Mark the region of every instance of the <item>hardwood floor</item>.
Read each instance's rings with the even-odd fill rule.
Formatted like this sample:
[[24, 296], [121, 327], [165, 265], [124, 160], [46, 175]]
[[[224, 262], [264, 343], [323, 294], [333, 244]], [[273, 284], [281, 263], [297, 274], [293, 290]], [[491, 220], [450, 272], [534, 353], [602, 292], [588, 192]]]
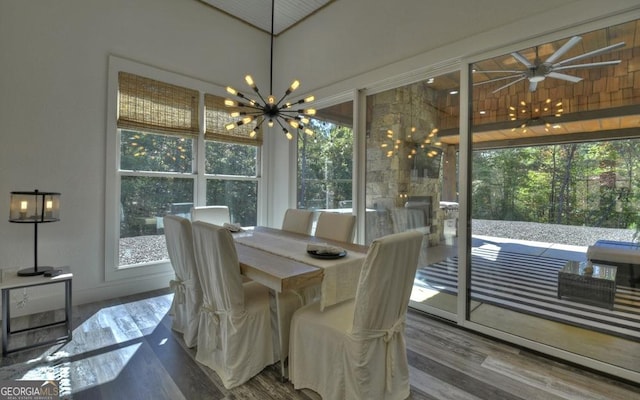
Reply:
[[[172, 298], [167, 289], [118, 299], [74, 307], [74, 339], [66, 344], [13, 353], [0, 361], [0, 381], [19, 379], [60, 379], [64, 399], [225, 399], [283, 399], [320, 399], [312, 391], [296, 391], [289, 382], [281, 384], [278, 365], [271, 366], [245, 384], [232, 390], [226, 390], [214, 372], [194, 361], [195, 350], [186, 348], [180, 336], [170, 329], [171, 318], [167, 313]], [[406, 332], [411, 381], [411, 399], [527, 399], [625, 399], [640, 398], [640, 387], [555, 361], [456, 327], [445, 322], [409, 311]], [[41, 323], [52, 317], [52, 312], [13, 320], [14, 329], [36, 322]], [[16, 338], [11, 344], [43, 339], [43, 331]]]

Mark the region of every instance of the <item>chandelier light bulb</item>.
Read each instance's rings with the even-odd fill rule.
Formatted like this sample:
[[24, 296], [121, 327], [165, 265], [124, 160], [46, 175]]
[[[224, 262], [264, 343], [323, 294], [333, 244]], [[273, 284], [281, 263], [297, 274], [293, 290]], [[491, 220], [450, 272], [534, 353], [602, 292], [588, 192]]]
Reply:
[[251, 75], [246, 75], [245, 78], [246, 83], [253, 89], [255, 90], [256, 88], [256, 86]]

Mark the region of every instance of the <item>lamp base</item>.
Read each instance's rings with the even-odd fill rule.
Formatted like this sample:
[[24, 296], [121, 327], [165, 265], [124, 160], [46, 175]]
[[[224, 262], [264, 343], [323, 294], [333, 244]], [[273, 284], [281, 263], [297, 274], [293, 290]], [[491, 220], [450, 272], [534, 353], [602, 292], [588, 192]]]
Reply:
[[54, 269], [53, 267], [44, 266], [37, 266], [39, 267], [35, 267], [19, 270], [17, 273], [18, 276], [35, 276], [44, 274], [46, 271], [50, 271]]

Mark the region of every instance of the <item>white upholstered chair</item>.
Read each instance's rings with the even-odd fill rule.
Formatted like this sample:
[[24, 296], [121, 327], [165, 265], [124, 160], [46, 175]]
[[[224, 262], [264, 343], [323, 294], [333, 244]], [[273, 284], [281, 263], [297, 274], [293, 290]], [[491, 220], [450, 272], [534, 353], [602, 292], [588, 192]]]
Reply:
[[191, 212], [191, 221], [202, 221], [217, 225], [222, 226], [226, 223], [231, 223], [230, 214], [228, 206], [216, 205], [218, 206], [212, 206], [192, 207]]
[[312, 211], [297, 209], [287, 209], [284, 216], [282, 226], [282, 230], [297, 233], [309, 235], [311, 231], [313, 219], [313, 213]]
[[196, 263], [194, 258], [191, 222], [185, 218], [172, 215], [168, 215], [163, 218], [165, 236], [167, 248], [170, 260], [175, 273], [175, 279], [170, 281], [170, 286], [174, 293], [171, 309], [173, 316], [172, 329], [182, 333], [185, 343], [189, 347], [196, 346], [198, 333], [199, 313], [202, 302], [202, 291], [196, 268]]
[[356, 217], [353, 214], [325, 212], [321, 212], [318, 217], [314, 236], [321, 238], [340, 241], [349, 243], [353, 242], [354, 237]]
[[372, 242], [362, 268], [355, 299], [341, 303], [321, 311], [317, 302], [304, 306], [294, 313], [291, 324], [290, 355], [290, 379], [296, 389], [307, 388], [314, 390], [326, 400], [361, 399], [374, 400], [378, 399], [391, 400], [406, 399], [410, 394], [409, 376], [404, 331], [406, 314], [415, 274], [423, 236], [420, 232], [403, 232], [377, 239]]
[[256, 282], [248, 282], [243, 284], [235, 245], [231, 234], [226, 228], [199, 221], [192, 223], [196, 262], [203, 290], [203, 305], [201, 309], [196, 360], [214, 370], [220, 377], [225, 387], [229, 389], [240, 385], [259, 373], [267, 366], [277, 362], [272, 335], [269, 290]]

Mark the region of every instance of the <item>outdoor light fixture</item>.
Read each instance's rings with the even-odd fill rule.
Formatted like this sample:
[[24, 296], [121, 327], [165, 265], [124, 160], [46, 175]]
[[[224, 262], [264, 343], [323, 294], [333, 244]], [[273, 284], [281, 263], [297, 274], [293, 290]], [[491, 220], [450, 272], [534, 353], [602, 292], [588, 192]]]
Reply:
[[37, 190], [30, 192], [11, 192], [10, 209], [10, 215], [9, 222], [16, 223], [34, 224], [34, 267], [17, 271], [19, 276], [34, 276], [44, 274], [46, 271], [54, 269], [51, 267], [46, 267], [38, 266], [38, 249], [37, 245], [38, 235], [38, 224], [43, 223], [55, 222], [59, 220], [60, 193], [46, 192], [41, 192]]
[[317, 112], [313, 108], [299, 108], [303, 104], [313, 102], [315, 96], [309, 96], [294, 102], [285, 102], [286, 98], [299, 87], [300, 83], [297, 79], [293, 81], [279, 101], [273, 95], [273, 62], [274, 18], [275, 0], [272, 0], [271, 43], [270, 82], [270, 92], [265, 100], [250, 74], [244, 78], [247, 84], [258, 98], [252, 98], [238, 91], [231, 87], [227, 87], [227, 92], [240, 99], [240, 101], [225, 99], [225, 106], [238, 108], [240, 110], [230, 113], [233, 118], [241, 118], [236, 121], [225, 126], [228, 131], [243, 125], [249, 124], [257, 118], [262, 117], [255, 127], [250, 133], [250, 137], [255, 137], [260, 127], [266, 119], [268, 127], [273, 127], [276, 122], [282, 129], [288, 140], [294, 139], [290, 128], [303, 131], [309, 135], [313, 135], [313, 131], [306, 126], [309, 122], [308, 116], [313, 116]]
[[520, 128], [522, 133], [526, 133], [531, 126], [544, 125], [545, 132], [550, 132], [550, 128], [556, 128], [560, 125], [554, 124], [544, 117], [560, 117], [564, 111], [561, 99], [555, 102], [548, 98], [545, 101], [540, 103], [536, 106], [529, 104], [525, 101], [521, 101], [518, 107], [514, 106], [510, 106], [508, 110], [509, 114], [509, 119], [512, 121], [516, 121], [524, 118], [525, 120], [517, 126], [512, 128], [512, 132], [519, 128]]

